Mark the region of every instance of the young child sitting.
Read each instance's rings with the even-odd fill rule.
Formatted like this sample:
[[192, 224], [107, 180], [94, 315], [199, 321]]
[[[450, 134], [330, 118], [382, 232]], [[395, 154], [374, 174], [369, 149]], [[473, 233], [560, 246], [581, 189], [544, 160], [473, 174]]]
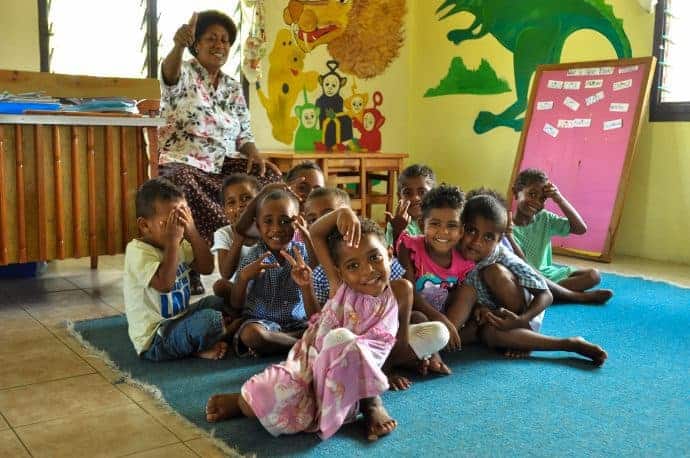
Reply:
[[[553, 264], [551, 240], [552, 236], [565, 236], [571, 233], [581, 235], [587, 231], [587, 226], [577, 211], [550, 181], [543, 171], [535, 169], [526, 169], [519, 174], [513, 187], [513, 193], [517, 201], [516, 211], [513, 220], [513, 237], [524, 254], [526, 261], [533, 267], [537, 269], [548, 279], [562, 287], [553, 289], [555, 299], [573, 302], [604, 303], [612, 297], [612, 290], [588, 290], [600, 283], [600, 276], [597, 270], [592, 268], [577, 270], [571, 267]], [[545, 209], [544, 205], [547, 199], [552, 199], [559, 207], [566, 217], [561, 217]]]
[[234, 226], [242, 213], [249, 203], [259, 192], [257, 180], [252, 176], [244, 174], [233, 174], [225, 178], [222, 188], [222, 200], [224, 204], [224, 212], [230, 224], [215, 231], [214, 236], [214, 243], [210, 251], [217, 256], [217, 262], [221, 278], [214, 283], [213, 290], [216, 295], [225, 298], [229, 305], [231, 286], [230, 281], [235, 274], [240, 258], [247, 255], [250, 249], [255, 243], [254, 239], [245, 237], [239, 233]]
[[[462, 234], [460, 218], [464, 202], [464, 195], [458, 187], [442, 184], [426, 193], [422, 199], [421, 209], [425, 234], [413, 236], [404, 231], [398, 239], [398, 255], [406, 272], [406, 276], [415, 286], [415, 313], [423, 320], [427, 319], [442, 322], [447, 328], [452, 341], [460, 341], [457, 326], [448, 319], [446, 315], [450, 292], [456, 288], [473, 268], [474, 262], [464, 259], [455, 248]], [[442, 373], [450, 372], [438, 355], [434, 355], [437, 361], [430, 368]]]
[[280, 252], [298, 250], [303, 258], [310, 261], [305, 243], [293, 241], [296, 228], [307, 234], [304, 238], [310, 244], [307, 229], [298, 222], [299, 204], [294, 194], [287, 190], [286, 184], [269, 184], [248, 205], [242, 217], [254, 215], [261, 238], [240, 261], [237, 278], [231, 293], [231, 303], [236, 307], [241, 307], [246, 320], [235, 335], [235, 349], [239, 355], [251, 354], [256, 355], [286, 352], [295, 342], [306, 326], [306, 317], [302, 292], [291, 276], [291, 266]]
[[193, 356], [210, 359], [224, 358], [228, 344], [222, 340], [226, 334], [222, 299], [211, 295], [190, 306], [190, 288], [189, 271], [193, 269], [203, 274], [210, 274], [213, 270], [213, 258], [206, 243], [198, 233], [189, 208], [181, 191], [165, 178], [157, 178], [145, 182], [138, 191], [136, 197], [136, 211], [138, 227], [141, 237], [129, 242], [126, 249], [124, 272], [124, 295], [129, 336], [138, 355], [142, 358], [154, 361], [160, 361]]
[[[381, 368], [397, 339], [406, 339], [413, 294], [412, 285], [406, 280], [389, 281], [389, 261], [382, 230], [371, 220], [359, 221], [350, 208], [341, 208], [322, 217], [310, 228], [319, 262], [325, 267], [334, 295], [323, 308], [309, 303], [309, 328], [291, 350], [285, 362], [271, 366], [245, 383], [239, 393], [215, 395], [208, 400], [206, 407], [206, 419], [212, 422], [238, 416], [256, 417], [268, 432], [275, 436], [300, 432], [318, 432], [322, 440], [331, 437], [344, 423], [354, 421], [358, 410], [363, 414], [369, 440], [374, 440], [393, 431], [397, 425], [384, 408], [380, 395], [388, 389], [387, 379]], [[310, 288], [310, 269], [298, 255], [291, 262], [293, 279], [303, 288]]]
[[436, 185], [435, 175], [431, 169], [424, 165], [415, 164], [403, 169], [398, 178], [398, 194], [399, 202], [394, 215], [386, 211], [387, 224], [386, 229], [386, 241], [389, 246], [396, 247], [398, 238], [404, 230], [410, 235], [421, 235], [423, 222], [421, 207], [421, 201], [423, 196]]
[[[425, 376], [428, 371], [449, 374], [450, 370], [441, 362], [436, 353], [447, 344], [449, 338], [448, 333], [442, 323], [415, 316], [415, 324], [409, 327], [409, 339], [412, 344], [406, 346], [401, 343], [397, 343], [387, 361], [384, 370], [389, 376], [389, 383], [392, 390], [408, 389], [411, 384], [409, 379], [393, 372], [396, 367], [404, 367], [416, 369]], [[310, 226], [319, 218], [341, 208], [349, 208], [350, 197], [344, 190], [336, 188], [319, 188], [312, 191], [304, 204], [306, 220]], [[323, 306], [331, 296], [330, 284], [324, 266], [318, 265], [313, 269], [312, 278], [312, 287], [314, 299], [318, 306]], [[391, 257], [390, 270], [390, 280], [402, 279], [406, 272], [396, 257]], [[392, 250], [389, 246], [389, 257]]]
[[524, 357], [532, 351], [564, 351], [575, 352], [592, 360], [596, 366], [601, 366], [608, 356], [602, 348], [579, 337], [559, 338], [539, 334], [545, 310], [552, 303], [552, 296], [543, 277], [500, 243], [507, 225], [507, 210], [505, 204], [492, 193], [476, 195], [467, 200], [462, 215], [464, 232], [459, 245], [463, 258], [475, 261], [477, 265], [467, 276], [466, 285], [472, 287], [477, 306], [474, 314], [478, 327], [478, 339], [489, 347], [503, 349], [508, 357]]

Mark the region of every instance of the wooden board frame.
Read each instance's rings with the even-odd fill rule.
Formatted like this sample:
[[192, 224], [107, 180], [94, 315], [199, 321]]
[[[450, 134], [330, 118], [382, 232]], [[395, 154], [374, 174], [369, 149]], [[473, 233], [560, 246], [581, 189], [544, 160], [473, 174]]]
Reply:
[[640, 129], [640, 123], [643, 114], [648, 109], [650, 92], [656, 61], [655, 56], [615, 60], [605, 60], [541, 65], [537, 68], [533, 80], [527, 109], [525, 113], [525, 119], [513, 168], [507, 194], [509, 205], [513, 202], [512, 186], [520, 170], [524, 155], [524, 150], [531, 124], [537, 96], [537, 90], [543, 74], [550, 71], [565, 71], [573, 69], [599, 67], [622, 67], [643, 64], [646, 69], [638, 96], [638, 102], [634, 118], [634, 124], [628, 141], [626, 155], [620, 177], [618, 191], [612, 213], [604, 247], [601, 253], [591, 253], [569, 248], [553, 247], [554, 253], [569, 256], [603, 262], [611, 262], [615, 243], [631, 171], [632, 163], [639, 139]]

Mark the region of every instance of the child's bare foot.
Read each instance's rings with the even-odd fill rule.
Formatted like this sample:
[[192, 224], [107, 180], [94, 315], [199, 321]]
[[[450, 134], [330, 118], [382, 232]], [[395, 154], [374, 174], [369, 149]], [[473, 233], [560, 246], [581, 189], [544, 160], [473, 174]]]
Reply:
[[389, 374], [388, 377], [389, 386], [391, 390], [396, 391], [401, 390], [405, 390], [409, 389], [412, 384], [412, 382], [407, 378], [398, 374]]
[[526, 358], [530, 356], [531, 352], [527, 351], [523, 351], [510, 349], [506, 349], [504, 353], [504, 356], [511, 359], [522, 359]]
[[227, 352], [228, 348], [228, 344], [224, 341], [220, 341], [215, 344], [209, 349], [193, 354], [197, 357], [204, 359], [218, 360], [224, 358]]
[[381, 437], [390, 433], [397, 428], [397, 422], [391, 418], [382, 403], [381, 399], [378, 397], [363, 399], [360, 404], [360, 410], [363, 415], [367, 430], [367, 437], [369, 441], [374, 441]]
[[591, 359], [594, 364], [598, 367], [603, 365], [608, 356], [605, 350], [599, 346], [591, 343], [580, 337], [576, 337], [569, 339], [572, 344], [572, 351], [576, 352], [581, 355]]
[[244, 415], [243, 414], [239, 404], [240, 393], [233, 393], [231, 394], [221, 394], [211, 396], [207, 402], [205, 410], [206, 414], [206, 418], [208, 422], [215, 422]]
[[608, 289], [597, 289], [583, 292], [583, 296], [584, 295], [587, 303], [603, 304], [607, 302], [613, 295], [613, 291]]
[[437, 352], [429, 358], [420, 362], [419, 370], [420, 374], [426, 376], [430, 372], [439, 374], [448, 375], [452, 373], [450, 369], [442, 360], [439, 354]]

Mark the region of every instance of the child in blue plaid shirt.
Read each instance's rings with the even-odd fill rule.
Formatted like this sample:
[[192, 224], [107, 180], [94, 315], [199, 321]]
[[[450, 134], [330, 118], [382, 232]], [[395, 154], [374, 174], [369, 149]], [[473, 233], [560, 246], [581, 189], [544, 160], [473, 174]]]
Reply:
[[[298, 251], [306, 262], [311, 263], [306, 243], [310, 243], [309, 233], [299, 219], [299, 203], [296, 197], [284, 184], [268, 184], [247, 206], [241, 219], [255, 219], [260, 239], [240, 261], [236, 283], [232, 290], [231, 304], [242, 308], [245, 321], [235, 335], [235, 349], [239, 355], [251, 354], [256, 355], [286, 352], [292, 347], [306, 327], [305, 301], [314, 298], [310, 287], [299, 287], [291, 277], [291, 265], [285, 258], [286, 253], [295, 256]], [[304, 242], [293, 241], [295, 230], [301, 230]], [[241, 221], [238, 230], [248, 226]]]
[[477, 262], [475, 269], [467, 276], [465, 285], [471, 287], [475, 299], [474, 318], [478, 340], [491, 348], [504, 349], [507, 357], [526, 357], [532, 351], [564, 351], [575, 352], [592, 360], [595, 365], [602, 366], [608, 355], [602, 348], [579, 337], [559, 338], [543, 335], [539, 333], [545, 309], [552, 303], [552, 296], [543, 277], [522, 260], [507, 249], [500, 242], [506, 229], [508, 213], [504, 201], [493, 190], [475, 194], [468, 199], [462, 214], [464, 233], [458, 245], [463, 258]]

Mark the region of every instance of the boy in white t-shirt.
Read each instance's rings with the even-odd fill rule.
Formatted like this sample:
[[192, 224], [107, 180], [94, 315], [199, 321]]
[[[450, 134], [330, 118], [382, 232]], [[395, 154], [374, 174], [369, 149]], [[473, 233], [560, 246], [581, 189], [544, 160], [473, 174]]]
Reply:
[[199, 234], [182, 192], [171, 182], [163, 178], [155, 178], [144, 183], [137, 193], [136, 200], [137, 223], [141, 237], [129, 242], [126, 249], [124, 273], [124, 295], [129, 335], [136, 351], [141, 358], [156, 361], [161, 361], [193, 356], [209, 359], [220, 359], [226, 355], [228, 344], [222, 340], [226, 335], [223, 300], [212, 295], [190, 305], [190, 288], [189, 271], [193, 269], [201, 274], [210, 274], [213, 270], [213, 258], [206, 243]]

